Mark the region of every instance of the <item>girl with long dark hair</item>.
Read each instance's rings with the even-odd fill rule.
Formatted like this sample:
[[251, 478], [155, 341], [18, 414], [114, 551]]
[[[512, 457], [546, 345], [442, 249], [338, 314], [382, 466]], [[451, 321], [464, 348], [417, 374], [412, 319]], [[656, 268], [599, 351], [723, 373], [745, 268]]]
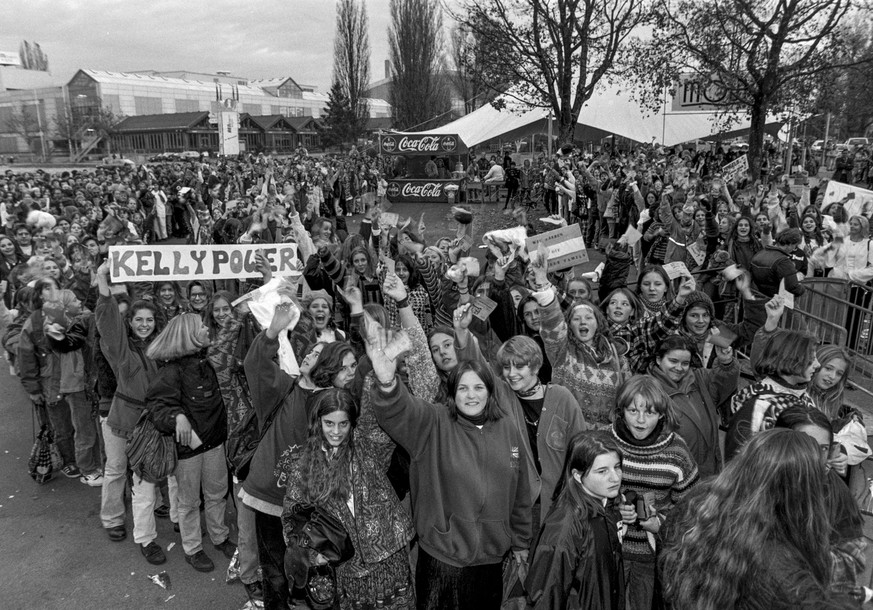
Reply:
[[[387, 609], [410, 609], [415, 607], [407, 545], [414, 535], [410, 517], [401, 505], [385, 474], [391, 457], [393, 442], [379, 427], [372, 412], [359, 414], [353, 397], [347, 390], [328, 389], [317, 393], [311, 398], [309, 434], [304, 446], [287, 449], [280, 462], [285, 474], [286, 495], [284, 500], [283, 521], [287, 542], [289, 519], [297, 505], [315, 506], [339, 519], [352, 541], [356, 554], [337, 569], [339, 608], [354, 608], [359, 603]], [[315, 563], [326, 562], [321, 556]]]
[[622, 481], [622, 451], [607, 433], [583, 432], [571, 438], [567, 448], [563, 475], [554, 491], [553, 504], [545, 520], [534, 550], [525, 584], [529, 599], [536, 609], [594, 609], [625, 610], [623, 561], [621, 549], [621, 517], [616, 508]]
[[855, 607], [851, 599], [828, 591], [831, 575], [828, 534], [830, 530], [825, 490], [825, 472], [818, 444], [808, 435], [791, 430], [769, 430], [754, 436], [718, 477], [709, 481], [692, 497], [680, 506], [668, 522], [660, 555], [659, 566], [666, 600], [676, 609], [719, 610], [724, 608], [749, 609], [821, 609]]

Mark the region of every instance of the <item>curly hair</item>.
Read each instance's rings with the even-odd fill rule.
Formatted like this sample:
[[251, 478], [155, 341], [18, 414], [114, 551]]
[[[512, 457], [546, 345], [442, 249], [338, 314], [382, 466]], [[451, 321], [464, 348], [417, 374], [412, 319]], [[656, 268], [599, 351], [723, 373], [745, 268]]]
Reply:
[[[775, 429], [756, 434], [716, 478], [704, 484], [701, 491], [680, 506], [672, 517], [659, 558], [659, 568], [663, 579], [665, 596], [674, 607], [713, 610], [741, 606], [753, 599], [760, 600], [764, 591], [781, 600], [780, 582], [763, 580], [772, 561], [771, 553], [775, 545], [787, 549], [794, 561], [812, 574], [807, 586], [825, 589], [829, 583], [830, 563], [828, 544], [829, 523], [825, 495], [825, 473], [818, 447], [810, 436], [790, 430]], [[803, 592], [792, 591], [799, 599]]]
[[[351, 493], [351, 464], [355, 453], [354, 430], [357, 423], [358, 407], [351, 393], [346, 390], [331, 388], [316, 393], [310, 399], [307, 409], [310, 414], [309, 421], [309, 433], [306, 445], [300, 456], [301, 478], [301, 496], [307, 502], [313, 504], [324, 504], [331, 501], [344, 505]], [[351, 428], [345, 440], [333, 453], [325, 451], [327, 443], [322, 428], [322, 418], [336, 412], [347, 413]]]

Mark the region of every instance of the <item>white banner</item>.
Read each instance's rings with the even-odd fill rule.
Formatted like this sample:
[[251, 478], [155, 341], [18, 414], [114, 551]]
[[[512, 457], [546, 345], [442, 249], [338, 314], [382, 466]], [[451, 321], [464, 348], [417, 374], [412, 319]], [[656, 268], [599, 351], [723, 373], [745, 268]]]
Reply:
[[858, 215], [870, 216], [871, 211], [873, 211], [873, 191], [868, 190], [840, 182], [830, 181], [827, 183], [822, 206], [822, 210], [826, 209], [830, 204], [841, 201], [849, 196], [843, 207], [849, 216]]
[[279, 278], [296, 273], [297, 244], [289, 244], [231, 245], [216, 245], [110, 246], [109, 251], [110, 276], [113, 282], [144, 281], [162, 281], [226, 279], [239, 279], [262, 276], [256, 265], [256, 254], [260, 250], [269, 262], [274, 275]]

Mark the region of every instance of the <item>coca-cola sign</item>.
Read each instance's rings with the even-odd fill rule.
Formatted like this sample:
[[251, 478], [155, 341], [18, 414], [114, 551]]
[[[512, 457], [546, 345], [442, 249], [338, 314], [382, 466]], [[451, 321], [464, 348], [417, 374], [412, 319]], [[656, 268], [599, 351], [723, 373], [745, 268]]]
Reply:
[[389, 181], [386, 191], [386, 195], [391, 202], [446, 202], [447, 198], [445, 190], [445, 185], [458, 183], [449, 181], [433, 181], [415, 180], [409, 181], [401, 180]]
[[454, 135], [429, 135], [417, 134], [413, 135], [395, 134], [381, 136], [381, 148], [383, 153], [404, 155], [454, 153], [458, 147], [458, 137]]

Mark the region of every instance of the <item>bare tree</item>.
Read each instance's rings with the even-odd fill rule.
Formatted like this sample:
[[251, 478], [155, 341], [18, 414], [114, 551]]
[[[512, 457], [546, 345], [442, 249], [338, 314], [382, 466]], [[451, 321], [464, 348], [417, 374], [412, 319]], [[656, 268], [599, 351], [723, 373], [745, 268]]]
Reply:
[[14, 110], [5, 122], [5, 127], [7, 131], [17, 134], [24, 139], [30, 152], [34, 154], [44, 154], [45, 151], [42, 151], [41, 140], [42, 131], [38, 114], [38, 109], [24, 103], [20, 108]]
[[333, 81], [340, 83], [352, 111], [351, 115], [352, 123], [348, 127], [348, 133], [354, 141], [363, 132], [369, 117], [369, 107], [364, 95], [369, 79], [370, 46], [368, 32], [369, 24], [365, 4], [356, 0], [337, 0], [336, 31], [334, 45], [334, 68]]
[[757, 177], [760, 170], [765, 125], [768, 114], [791, 110], [795, 112], [809, 111], [817, 98], [816, 89], [824, 73], [858, 63], [847, 54], [844, 44], [846, 19], [858, 4], [857, 0], [780, 0], [776, 2], [762, 2], [755, 0], [658, 0], [659, 25], [651, 41], [638, 50], [640, 78], [646, 90], [660, 95], [659, 84], [675, 84], [681, 75], [701, 91], [710, 91], [709, 98], [728, 115], [742, 110], [750, 116], [749, 161], [753, 176]]
[[571, 142], [580, 111], [602, 79], [620, 74], [623, 64], [623, 49], [633, 30], [646, 22], [649, 15], [647, 8], [649, 0], [461, 0], [461, 8], [455, 16], [466, 28], [477, 36], [483, 56], [479, 58], [477, 78], [482, 85], [502, 95], [498, 101], [516, 100], [527, 106], [545, 108], [553, 111], [559, 126], [559, 139], [561, 143]]
[[450, 105], [449, 88], [443, 76], [442, 12], [437, 0], [390, 0], [391, 23], [388, 30], [389, 48], [393, 79], [391, 90], [391, 102], [394, 114], [394, 125], [401, 129], [425, 129], [435, 125], [445, 118]]

